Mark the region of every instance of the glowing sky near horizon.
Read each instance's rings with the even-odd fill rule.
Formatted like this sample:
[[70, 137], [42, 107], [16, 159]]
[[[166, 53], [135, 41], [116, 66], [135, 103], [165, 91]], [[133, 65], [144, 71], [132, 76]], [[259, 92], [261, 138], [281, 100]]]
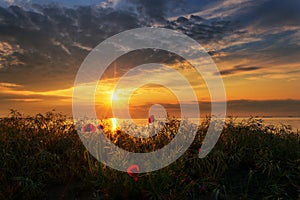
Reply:
[[[71, 114], [71, 104], [74, 79], [81, 63], [91, 50], [102, 41], [119, 32], [133, 28], [151, 26], [169, 28], [183, 33], [198, 41], [208, 52], [212, 57], [222, 75], [228, 99], [228, 113], [234, 115], [255, 115], [300, 116], [300, 94], [298, 90], [300, 82], [300, 2], [291, 0], [284, 1], [276, 0], [252, 1], [248, 0], [182, 1], [161, 0], [147, 1], [138, 0], [98, 1], [62, 1], [59, 7], [46, 5], [51, 2], [46, 0], [32, 1], [41, 5], [31, 5], [30, 1], [0, 1], [0, 38], [0, 116], [7, 116], [9, 109], [15, 109], [27, 114], [33, 114], [54, 109], [64, 113]], [[151, 61], [151, 56], [144, 58], [132, 54], [115, 62], [116, 68], [112, 65], [100, 82], [100, 86], [96, 92], [96, 107], [103, 113], [103, 117], [112, 117], [109, 108], [113, 88], [119, 77], [128, 67], [132, 67], [145, 61]], [[178, 103], [175, 97], [169, 92], [156, 86], [146, 86], [136, 91], [131, 101], [133, 115], [137, 117], [144, 117], [144, 109], [149, 107], [150, 103], [159, 102], [175, 113]], [[192, 82], [200, 104], [203, 102], [203, 111], [208, 112], [209, 94], [203, 80], [190, 70], [184, 62], [172, 61], [172, 57], [158, 55], [157, 59], [174, 66]], [[176, 78], [171, 74], [162, 74], [164, 78], [176, 85]], [[83, 99], [88, 96], [82, 88]], [[18, 5], [19, 7], [7, 7], [10, 5]], [[114, 100], [122, 101], [122, 96]], [[87, 7], [79, 7], [74, 5], [83, 5]]]

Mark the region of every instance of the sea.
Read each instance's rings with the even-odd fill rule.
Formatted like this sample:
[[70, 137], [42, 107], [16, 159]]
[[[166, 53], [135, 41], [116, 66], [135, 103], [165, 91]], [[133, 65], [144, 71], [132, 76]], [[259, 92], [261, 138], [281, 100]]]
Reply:
[[[263, 124], [266, 125], [282, 126], [282, 125], [291, 127], [292, 130], [296, 132], [300, 132], [300, 117], [265, 117], [263, 118], [254, 118], [257, 119], [261, 119]], [[145, 125], [148, 123], [148, 119], [133, 119], [134, 122], [138, 125]], [[203, 118], [189, 118], [188, 120], [193, 123], [200, 123], [205, 119]], [[249, 118], [244, 118], [238, 117], [240, 118], [235, 118], [232, 120], [236, 123], [249, 120]], [[116, 123], [119, 124], [124, 123], [122, 122], [128, 121], [127, 119], [123, 119], [113, 118]], [[228, 119], [225, 120], [229, 120], [229, 117]]]

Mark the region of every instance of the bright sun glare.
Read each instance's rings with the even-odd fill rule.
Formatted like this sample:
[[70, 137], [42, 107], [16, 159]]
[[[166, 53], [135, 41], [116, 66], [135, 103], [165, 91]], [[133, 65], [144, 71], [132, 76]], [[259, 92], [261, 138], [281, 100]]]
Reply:
[[118, 97], [116, 93], [115, 95], [114, 91], [111, 96], [111, 100], [118, 100]]

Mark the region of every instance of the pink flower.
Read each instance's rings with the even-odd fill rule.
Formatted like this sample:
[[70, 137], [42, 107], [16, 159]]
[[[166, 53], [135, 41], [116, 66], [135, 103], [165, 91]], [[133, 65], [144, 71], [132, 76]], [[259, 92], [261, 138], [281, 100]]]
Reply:
[[88, 123], [90, 124], [86, 124], [82, 129], [83, 132], [94, 132], [92, 133], [96, 132], [96, 127], [92, 124]]
[[135, 164], [130, 166], [129, 166], [127, 170], [127, 172], [129, 175], [129, 176], [133, 177], [133, 178], [136, 183], [138, 180], [138, 173], [140, 170], [139, 166]]
[[154, 120], [154, 115], [151, 115], [148, 119], [148, 123], [153, 123], [155, 119]]

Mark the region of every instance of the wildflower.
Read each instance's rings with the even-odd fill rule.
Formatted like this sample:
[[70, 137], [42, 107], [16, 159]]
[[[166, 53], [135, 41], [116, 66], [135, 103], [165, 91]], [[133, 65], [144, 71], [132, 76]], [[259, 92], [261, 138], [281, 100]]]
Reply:
[[201, 151], [201, 147], [199, 148], [198, 149], [198, 153], [202, 152]]
[[155, 119], [154, 120], [154, 115], [151, 115], [148, 119], [148, 123], [153, 123]]
[[136, 183], [138, 180], [138, 173], [140, 170], [139, 166], [135, 164], [130, 166], [129, 166], [127, 170], [127, 172], [129, 175], [129, 176], [133, 177], [133, 178]]
[[82, 129], [83, 132], [94, 132], [92, 133], [96, 132], [96, 127], [92, 124], [88, 123], [90, 124], [86, 124]]

